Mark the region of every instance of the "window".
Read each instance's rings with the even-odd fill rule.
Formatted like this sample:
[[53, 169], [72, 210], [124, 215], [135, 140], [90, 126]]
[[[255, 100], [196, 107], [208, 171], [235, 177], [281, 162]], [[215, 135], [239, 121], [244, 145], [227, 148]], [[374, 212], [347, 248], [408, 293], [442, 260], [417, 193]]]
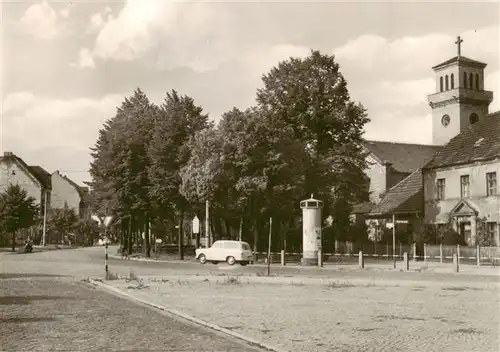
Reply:
[[467, 88], [467, 74], [465, 71], [463, 74], [463, 84], [464, 88]]
[[452, 73], [450, 77], [450, 83], [451, 89], [454, 89], [454, 74]]
[[445, 77], [445, 90], [449, 90], [449, 78], [447, 74]]
[[443, 77], [440, 77], [440, 92], [443, 92]]
[[474, 88], [473, 75], [472, 73], [469, 73], [469, 85], [468, 85], [470, 89], [473, 89]]
[[496, 172], [488, 172], [490, 173], [486, 173], [487, 197], [488, 196], [493, 196], [497, 195], [497, 177]]
[[443, 178], [437, 180], [437, 198], [438, 200], [442, 200], [445, 199], [445, 179]]
[[463, 175], [460, 177], [461, 183], [461, 198], [468, 198], [470, 195], [470, 190], [469, 175]]
[[476, 123], [477, 121], [478, 123], [479, 117], [476, 113], [472, 113], [469, 118], [469, 121], [471, 125]]
[[496, 240], [495, 242], [496, 235], [497, 225], [495, 222], [488, 222], [487, 224], [487, 228], [488, 236], [491, 242], [490, 242], [491, 244], [495, 244]]
[[479, 74], [476, 74], [475, 76], [475, 80], [476, 90], [480, 90], [479, 83]]

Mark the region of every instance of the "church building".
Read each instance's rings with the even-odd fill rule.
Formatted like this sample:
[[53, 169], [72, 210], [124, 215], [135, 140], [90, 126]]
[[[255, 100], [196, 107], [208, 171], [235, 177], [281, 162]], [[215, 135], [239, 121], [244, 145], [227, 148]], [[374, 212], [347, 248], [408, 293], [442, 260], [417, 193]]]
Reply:
[[478, 243], [477, 233], [480, 226], [492, 245], [500, 246], [500, 192], [497, 180], [500, 173], [500, 112], [490, 113], [489, 106], [493, 99], [493, 92], [484, 89], [484, 70], [487, 64], [461, 56], [461, 40], [459, 36], [457, 40], [458, 55], [433, 67], [436, 78], [435, 92], [427, 97], [432, 111], [433, 145], [425, 145], [366, 141], [364, 146], [369, 153], [367, 175], [370, 179], [371, 201], [354, 207], [353, 214], [358, 221], [396, 223], [396, 232], [415, 232], [426, 224], [442, 225], [451, 224], [469, 246]]

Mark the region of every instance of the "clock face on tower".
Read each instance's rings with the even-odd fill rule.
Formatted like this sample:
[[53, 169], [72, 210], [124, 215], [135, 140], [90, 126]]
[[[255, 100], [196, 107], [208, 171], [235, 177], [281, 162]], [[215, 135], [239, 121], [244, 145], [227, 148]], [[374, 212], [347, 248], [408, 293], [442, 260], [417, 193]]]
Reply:
[[450, 121], [450, 116], [446, 114], [442, 116], [441, 122], [444, 127], [447, 127], [449, 125]]

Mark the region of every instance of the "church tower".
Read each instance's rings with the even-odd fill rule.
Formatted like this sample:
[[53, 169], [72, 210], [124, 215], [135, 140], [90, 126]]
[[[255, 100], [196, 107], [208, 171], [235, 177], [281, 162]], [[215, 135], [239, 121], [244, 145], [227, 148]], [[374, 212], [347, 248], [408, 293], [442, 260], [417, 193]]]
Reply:
[[433, 144], [438, 145], [444, 145], [451, 139], [472, 125], [488, 115], [489, 105], [493, 99], [493, 92], [484, 90], [484, 70], [487, 64], [467, 58], [461, 55], [461, 44], [463, 41], [459, 36], [456, 42], [458, 50], [458, 55], [432, 68], [436, 76], [436, 93], [429, 95], [428, 100], [432, 110], [433, 132]]

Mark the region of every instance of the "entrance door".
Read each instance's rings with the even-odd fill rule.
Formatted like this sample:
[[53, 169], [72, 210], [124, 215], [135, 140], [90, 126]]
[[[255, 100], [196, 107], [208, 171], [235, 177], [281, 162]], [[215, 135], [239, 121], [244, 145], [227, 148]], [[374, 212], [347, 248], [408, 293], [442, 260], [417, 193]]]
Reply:
[[460, 222], [460, 228], [459, 226], [460, 232], [460, 234], [467, 244], [470, 245], [471, 243], [471, 223], [467, 221], [468, 222]]

